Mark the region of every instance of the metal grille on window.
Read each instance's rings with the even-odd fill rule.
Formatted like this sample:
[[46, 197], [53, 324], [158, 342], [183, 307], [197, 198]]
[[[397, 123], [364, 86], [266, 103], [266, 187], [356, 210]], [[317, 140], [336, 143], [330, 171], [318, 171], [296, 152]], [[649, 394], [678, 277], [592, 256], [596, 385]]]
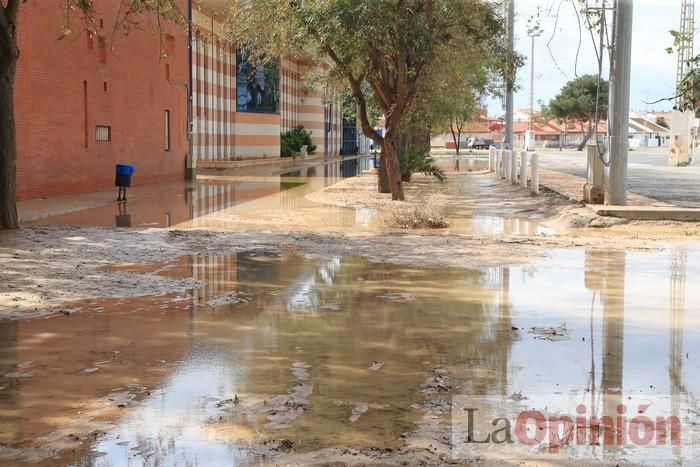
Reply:
[[96, 126], [95, 131], [95, 140], [99, 142], [102, 141], [111, 141], [111, 127], [109, 126], [99, 125], [101, 126]]

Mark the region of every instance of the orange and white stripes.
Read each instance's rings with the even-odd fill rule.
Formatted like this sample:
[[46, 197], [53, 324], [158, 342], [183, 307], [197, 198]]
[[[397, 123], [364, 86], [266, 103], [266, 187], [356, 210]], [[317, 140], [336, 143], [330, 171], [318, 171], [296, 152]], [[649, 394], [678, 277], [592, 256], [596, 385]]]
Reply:
[[193, 11], [193, 26], [195, 30], [192, 47], [193, 143], [193, 160], [229, 160], [234, 153], [234, 134], [233, 127], [235, 116], [236, 90], [236, 57], [234, 48], [229, 44], [221, 40], [222, 26], [215, 18], [198, 11]]
[[280, 133], [302, 124], [312, 135], [312, 140], [317, 146], [317, 154], [336, 155], [341, 145], [342, 137], [342, 108], [322, 89], [304, 90], [304, 74], [323, 72], [325, 67], [309, 61], [302, 61], [285, 58], [280, 61], [280, 98], [278, 114], [236, 112], [236, 52], [234, 47], [224, 39], [223, 23], [220, 18], [200, 6], [193, 9], [192, 69], [193, 167], [197, 167], [197, 161], [237, 160], [255, 158], [275, 158], [280, 156]]

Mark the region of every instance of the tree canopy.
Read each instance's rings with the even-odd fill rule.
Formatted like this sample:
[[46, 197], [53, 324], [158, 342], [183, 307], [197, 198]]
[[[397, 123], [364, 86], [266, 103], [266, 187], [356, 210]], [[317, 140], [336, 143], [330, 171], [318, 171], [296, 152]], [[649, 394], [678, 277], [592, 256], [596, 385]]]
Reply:
[[605, 79], [600, 79], [600, 91], [598, 91], [598, 77], [594, 75], [584, 75], [566, 83], [560, 92], [555, 98], [551, 100], [548, 106], [549, 114], [554, 118], [562, 120], [580, 120], [586, 122], [594, 122], [596, 119], [596, 111], [598, 108], [598, 119], [607, 119], [609, 84]]
[[594, 75], [584, 75], [566, 83], [558, 95], [550, 101], [543, 114], [548, 118], [554, 118], [566, 124], [572, 121], [579, 123], [583, 130], [583, 123], [588, 123], [588, 129], [577, 150], [582, 150], [590, 138], [598, 122], [607, 118], [609, 87], [609, 82]]
[[[458, 50], [467, 62], [473, 57], [505, 57], [503, 22], [496, 5], [488, 0], [304, 0], [248, 0], [233, 5], [228, 30], [235, 43], [253, 47], [261, 56], [306, 55], [329, 65], [325, 84], [340, 87], [347, 87], [358, 107], [358, 117], [364, 134], [383, 146], [382, 169], [386, 171], [389, 186], [380, 187], [381, 191], [390, 190], [395, 201], [403, 199], [397, 152], [397, 141], [405, 118], [415, 109], [420, 93], [430, 87], [432, 71], [440, 63], [448, 74], [459, 71], [442, 62]], [[384, 116], [385, 132], [383, 136], [372, 128], [368, 110], [373, 102]], [[483, 61], [474, 60], [475, 66], [483, 66]]]

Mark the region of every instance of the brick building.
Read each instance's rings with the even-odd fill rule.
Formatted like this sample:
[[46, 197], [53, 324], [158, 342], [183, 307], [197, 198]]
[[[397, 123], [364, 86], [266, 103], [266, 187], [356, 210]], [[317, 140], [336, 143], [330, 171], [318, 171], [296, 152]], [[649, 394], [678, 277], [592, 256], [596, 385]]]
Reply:
[[[227, 1], [205, 0], [194, 2], [179, 0], [183, 13], [191, 17], [192, 40], [190, 48], [187, 27], [164, 23], [161, 37], [152, 33], [156, 25], [154, 16], [142, 18], [142, 30], [133, 29], [127, 37], [116, 34], [107, 47], [94, 36], [80, 32], [84, 26], [75, 18], [75, 33], [57, 41], [66, 22], [65, 13], [56, 2], [29, 1], [20, 8], [19, 46], [21, 51], [15, 84], [15, 109], [18, 149], [17, 172], [18, 196], [19, 200], [109, 189], [113, 185], [115, 163], [132, 163], [136, 165], [135, 184], [147, 184], [184, 178], [188, 168], [206, 167], [207, 162], [279, 157], [280, 132], [300, 124], [311, 132], [319, 153], [336, 156], [342, 140], [342, 115], [340, 106], [325, 103], [334, 100], [321, 90], [301, 91], [304, 74], [320, 66], [309, 61], [282, 59], [270, 82], [279, 86], [273, 105], [263, 110], [242, 106], [240, 102], [251, 98], [250, 93], [238, 92], [240, 57], [235, 49], [222, 38], [222, 15], [215, 10], [225, 6]], [[99, 1], [99, 27], [110, 37], [121, 2]]]
[[342, 142], [342, 106], [325, 102], [333, 102], [333, 96], [327, 95], [320, 89], [303, 89], [304, 77], [307, 73], [323, 72], [323, 66], [310, 60], [283, 58], [279, 62], [279, 67], [273, 71], [277, 74], [270, 86], [277, 88], [276, 108], [246, 109], [243, 102], [251, 98], [245, 86], [246, 80], [241, 74], [244, 66], [240, 55], [234, 47], [223, 39], [223, 21], [225, 13], [217, 11], [216, 7], [225, 8], [228, 2], [224, 0], [203, 0], [192, 9], [192, 73], [193, 135], [192, 168], [205, 168], [213, 165], [222, 166], [219, 162], [256, 158], [278, 158], [280, 154], [280, 132], [301, 125], [312, 134], [312, 141], [318, 147], [317, 152], [337, 156]]

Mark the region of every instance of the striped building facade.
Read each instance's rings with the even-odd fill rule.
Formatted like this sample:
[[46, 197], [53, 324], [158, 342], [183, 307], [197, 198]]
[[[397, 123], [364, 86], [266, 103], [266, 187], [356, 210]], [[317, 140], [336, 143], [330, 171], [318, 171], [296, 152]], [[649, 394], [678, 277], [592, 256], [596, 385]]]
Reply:
[[301, 125], [312, 134], [312, 141], [317, 146], [316, 154], [330, 157], [338, 155], [342, 141], [342, 107], [334, 102], [334, 98], [318, 86], [307, 89], [305, 79], [306, 75], [323, 73], [324, 67], [309, 61], [285, 58], [280, 61], [278, 113], [260, 113], [237, 111], [237, 82], [236, 49], [224, 39], [222, 18], [198, 5], [192, 10], [192, 24], [193, 28], [191, 48], [192, 54], [192, 168], [207, 167], [214, 161], [231, 161], [280, 157], [280, 133]]

